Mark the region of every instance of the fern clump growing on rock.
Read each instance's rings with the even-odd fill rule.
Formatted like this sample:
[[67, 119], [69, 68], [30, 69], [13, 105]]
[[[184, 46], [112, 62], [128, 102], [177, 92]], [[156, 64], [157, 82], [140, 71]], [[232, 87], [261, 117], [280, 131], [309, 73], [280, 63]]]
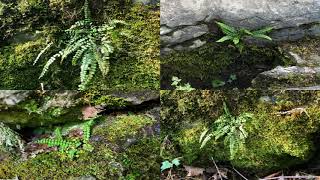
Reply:
[[245, 140], [248, 136], [248, 134], [245, 129], [244, 127], [245, 123], [246, 123], [253, 119], [253, 114], [249, 113], [243, 113], [236, 117], [231, 114], [225, 102], [224, 102], [223, 106], [224, 110], [224, 114], [219, 117], [214, 123], [214, 127], [212, 132], [208, 133], [209, 130], [206, 130], [201, 134], [200, 139], [201, 147], [199, 148], [203, 148], [209, 140], [213, 137], [217, 140], [221, 138], [222, 137], [224, 137], [224, 142], [226, 146], [229, 146], [230, 152], [230, 159], [234, 159], [236, 152], [245, 144]]
[[61, 127], [57, 127], [54, 131], [54, 138], [46, 138], [38, 140], [37, 143], [41, 144], [45, 144], [50, 147], [58, 147], [60, 151], [65, 153], [72, 159], [75, 157], [77, 157], [81, 149], [78, 148], [82, 146], [83, 151], [93, 152], [94, 148], [90, 143], [89, 145], [89, 141], [91, 134], [91, 129], [94, 124], [94, 119], [92, 119], [84, 123], [82, 127], [83, 135], [82, 139], [76, 139], [78, 138], [70, 139], [63, 138]]
[[[67, 59], [71, 59], [72, 65], [80, 65], [81, 70], [80, 73], [80, 81], [79, 90], [85, 90], [92, 80], [96, 72], [97, 66], [105, 77], [108, 73], [110, 68], [110, 64], [109, 60], [111, 55], [114, 51], [114, 48], [111, 39], [112, 34], [114, 29], [116, 28], [117, 24], [125, 24], [123, 21], [113, 20], [108, 23], [101, 26], [95, 26], [91, 18], [91, 13], [89, 8], [89, 4], [88, 0], [86, 0], [84, 6], [84, 12], [85, 16], [84, 20], [78, 21], [68, 29], [65, 31], [67, 39], [66, 41], [62, 41], [58, 43], [65, 47], [63, 47], [47, 61], [39, 78], [42, 78], [47, 72], [51, 64], [55, 62], [58, 58], [62, 62]], [[51, 42], [41, 51], [36, 59], [35, 59], [34, 63], [35, 65], [40, 58], [54, 43]]]

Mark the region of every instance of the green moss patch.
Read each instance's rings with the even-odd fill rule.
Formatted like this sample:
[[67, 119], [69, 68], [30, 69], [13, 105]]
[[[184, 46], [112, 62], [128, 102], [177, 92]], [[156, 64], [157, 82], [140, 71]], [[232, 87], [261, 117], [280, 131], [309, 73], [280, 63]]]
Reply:
[[[320, 119], [320, 115], [318, 103], [319, 93], [314, 91], [262, 91], [249, 90], [245, 91], [227, 91], [223, 92], [215, 91], [194, 91], [189, 93], [174, 91], [162, 91], [161, 97], [162, 107], [162, 135], [169, 134], [171, 139], [176, 146], [176, 157], [183, 156], [183, 160], [188, 164], [194, 165], [205, 166], [211, 164], [210, 159], [212, 157], [216, 160], [229, 163], [240, 169], [258, 173], [264, 173], [278, 170], [292, 166], [305, 163], [313, 157], [316, 151], [314, 139], [314, 134], [319, 132]], [[222, 106], [223, 102], [227, 103], [232, 115], [237, 116], [242, 113], [247, 112], [254, 115], [253, 120], [244, 125], [248, 134], [244, 146], [238, 149], [234, 159], [230, 158], [229, 149], [229, 145], [224, 143], [222, 138], [218, 140], [211, 139], [202, 150], [200, 147], [199, 139], [202, 132], [207, 128], [213, 127], [213, 123], [219, 116], [223, 114]]]

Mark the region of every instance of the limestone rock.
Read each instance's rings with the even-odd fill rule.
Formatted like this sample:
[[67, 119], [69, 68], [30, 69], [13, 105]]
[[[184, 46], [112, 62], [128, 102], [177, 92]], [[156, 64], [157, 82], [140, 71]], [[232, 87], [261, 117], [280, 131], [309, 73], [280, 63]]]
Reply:
[[127, 101], [133, 105], [137, 105], [141, 104], [145, 102], [159, 99], [160, 95], [158, 91], [154, 91], [146, 90], [145, 91], [129, 92], [117, 92], [110, 94], [113, 96], [126, 99], [126, 101]]
[[279, 66], [269, 71], [264, 72], [260, 74], [253, 80], [252, 84], [254, 88], [270, 88], [281, 89], [285, 88], [296, 87], [313, 86], [319, 84], [320, 84], [320, 67], [301, 67], [297, 66], [285, 67]]
[[200, 25], [198, 26], [189, 26], [180, 30], [175, 31], [171, 36], [162, 36], [161, 40], [162, 42], [162, 44], [176, 44], [184, 42], [188, 40], [196, 38], [201, 36], [207, 33], [208, 29], [206, 25]]
[[[314, 0], [285, 0], [281, 1], [273, 0], [261, 0], [257, 1], [253, 0], [219, 0], [215, 1], [209, 0], [161, 0], [161, 25], [174, 30], [171, 39], [163, 34], [162, 33], [161, 38], [163, 43], [170, 43], [170, 45], [193, 39], [194, 37], [189, 35], [190, 33], [189, 28], [194, 26], [198, 27], [197, 32], [201, 32], [202, 35], [210, 32], [210, 29], [202, 25], [206, 24], [209, 25], [214, 23], [215, 20], [219, 20], [236, 27], [244, 27], [250, 29], [257, 29], [268, 26], [274, 27], [274, 31], [271, 35], [275, 41], [292, 40], [296, 40], [308, 35], [319, 35], [320, 33], [319, 23], [320, 19], [320, 1]], [[175, 38], [178, 37], [185, 37], [183, 38]], [[196, 25], [203, 24], [200, 26]]]

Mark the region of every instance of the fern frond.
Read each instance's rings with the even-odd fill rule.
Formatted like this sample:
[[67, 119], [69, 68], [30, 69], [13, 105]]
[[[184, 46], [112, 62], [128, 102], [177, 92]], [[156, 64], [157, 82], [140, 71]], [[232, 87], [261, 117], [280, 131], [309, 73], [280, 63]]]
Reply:
[[71, 142], [66, 140], [50, 139], [46, 138], [44, 139], [39, 140], [36, 142], [42, 144], [46, 144], [50, 147], [57, 146], [65, 149], [68, 148], [68, 147], [73, 145], [73, 142]]
[[33, 64], [34, 65], [37, 63], [40, 58], [53, 44], [53, 42], [50, 42], [38, 55]]
[[80, 77], [81, 83], [79, 86], [80, 91], [81, 90], [84, 90], [86, 88], [87, 84], [89, 84], [93, 77], [96, 71], [96, 67], [97, 65], [94, 58], [93, 52], [89, 52], [84, 55], [81, 67]]
[[200, 136], [199, 143], [201, 143], [203, 139], [209, 130], [210, 129], [205, 129], [201, 134]]
[[201, 144], [200, 149], [201, 149], [206, 145], [209, 140], [211, 140], [211, 139], [213, 135], [214, 134], [209, 134], [209, 135], [205, 137]]
[[83, 46], [81, 49], [77, 50], [77, 51], [73, 57], [71, 61], [72, 61], [72, 65], [76, 65], [77, 63], [77, 62], [85, 52], [86, 51], [88, 50], [89, 46], [87, 45]]
[[91, 134], [91, 128], [94, 123], [94, 120], [90, 120], [88, 121], [84, 124], [83, 131], [83, 138], [85, 143], [89, 142]]
[[48, 60], [43, 69], [41, 75], [40, 73], [39, 79], [43, 77], [48, 70], [51, 64], [55, 61], [56, 61], [56, 59], [62, 56], [62, 51], [58, 51], [60, 52], [54, 55]]
[[232, 27], [220, 22], [216, 22], [217, 24], [226, 35], [233, 36], [236, 34], [237, 34], [237, 30], [233, 27]]
[[91, 12], [89, 7], [89, 3], [88, 0], [85, 0], [84, 8], [85, 18], [85, 22], [90, 23], [91, 21]]
[[89, 38], [87, 37], [86, 37], [79, 39], [79, 40], [72, 44], [66, 47], [64, 51], [63, 50], [62, 60], [66, 58], [69, 55], [73, 53], [79, 49], [80, 48], [84, 46], [88, 43]]
[[54, 132], [55, 136], [56, 139], [61, 140], [63, 139], [61, 129], [61, 127], [57, 127]]

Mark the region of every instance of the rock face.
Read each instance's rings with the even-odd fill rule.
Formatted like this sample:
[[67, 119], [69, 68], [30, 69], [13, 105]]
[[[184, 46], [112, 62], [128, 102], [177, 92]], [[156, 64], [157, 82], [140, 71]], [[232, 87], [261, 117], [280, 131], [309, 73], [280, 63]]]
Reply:
[[258, 29], [267, 26], [271, 26], [275, 28], [271, 36], [275, 41], [290, 40], [295, 40], [303, 37], [306, 35], [320, 35], [320, 28], [319, 24], [320, 18], [320, 1], [316, 0], [285, 0], [281, 1], [275, 0], [261, 0], [257, 1], [253, 0], [218, 0], [214, 1], [208, 0], [161, 0], [161, 36], [162, 46], [168, 48], [173, 48], [180, 43], [190, 41], [194, 41], [200, 36], [214, 31], [215, 27], [214, 21], [219, 20], [236, 27], [243, 27], [251, 29]]
[[254, 88], [268, 88], [279, 89], [302, 90], [318, 90], [320, 82], [320, 53], [319, 39], [308, 39], [292, 43], [284, 43], [278, 46], [286, 56], [290, 57], [294, 64], [291, 66], [283, 67], [285, 66], [279, 66], [269, 71], [264, 72], [260, 74], [253, 80], [252, 84]]
[[158, 91], [144, 90], [146, 91], [125, 92], [127, 93], [118, 92], [112, 93], [105, 96], [101, 95], [102, 99], [101, 98], [97, 104], [84, 105], [82, 102], [84, 98], [84, 94], [77, 91], [49, 91], [44, 93], [40, 93], [36, 91], [14, 91], [0, 91], [0, 121], [8, 125], [13, 128], [28, 127], [36, 127], [40, 125], [46, 126], [66, 122], [76, 122], [95, 117], [101, 112], [109, 110], [111, 105], [116, 109], [116, 105], [119, 103], [125, 107], [130, 106], [137, 106], [149, 102], [157, 102], [160, 96]]

